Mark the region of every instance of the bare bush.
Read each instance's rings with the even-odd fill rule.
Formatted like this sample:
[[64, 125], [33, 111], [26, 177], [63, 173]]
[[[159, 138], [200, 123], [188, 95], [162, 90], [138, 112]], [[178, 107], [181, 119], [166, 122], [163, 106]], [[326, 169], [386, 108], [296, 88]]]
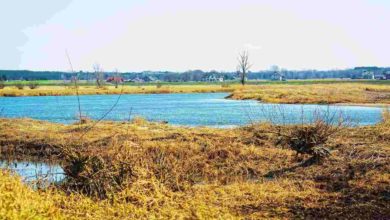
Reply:
[[17, 89], [22, 90], [23, 90], [25, 85], [22, 83], [16, 83], [15, 86]]
[[87, 116], [83, 115], [78, 114], [80, 115], [76, 116], [78, 117], [78, 120], [74, 123], [80, 125], [88, 124], [93, 122], [93, 120]]
[[30, 89], [34, 89], [38, 88], [38, 83], [36, 82], [29, 82], [28, 86]]
[[115, 72], [113, 79], [113, 82], [115, 86], [115, 88], [118, 88], [119, 84], [123, 83], [123, 81], [122, 76], [121, 78], [118, 70], [119, 69], [115, 69], [114, 73]]
[[330, 149], [326, 146], [328, 141], [331, 136], [339, 132], [345, 127], [346, 121], [340, 119], [336, 122], [334, 116], [331, 120], [322, 118], [317, 118], [314, 122], [305, 124], [286, 126], [273, 126], [274, 132], [277, 136], [276, 140], [276, 144], [285, 147], [289, 148], [297, 152], [297, 155], [304, 154], [311, 155], [313, 160], [314, 159], [317, 161], [330, 155]]
[[104, 79], [103, 79], [104, 77], [103, 70], [100, 65], [100, 64], [97, 63], [93, 65], [94, 73], [97, 87], [100, 88], [102, 88], [104, 83]]
[[5, 83], [2, 81], [0, 81], [0, 89], [4, 89], [5, 87]]
[[313, 124], [300, 126], [294, 126], [290, 129], [279, 133], [279, 140], [278, 144], [284, 145], [297, 152], [297, 154], [308, 154], [313, 156], [317, 158], [322, 158], [330, 155], [330, 151], [325, 145], [331, 135], [335, 133], [339, 130], [338, 128], [325, 123], [325, 122], [320, 120]]
[[87, 195], [103, 199], [107, 198], [110, 195], [122, 189], [130, 181], [134, 174], [131, 165], [125, 162], [130, 160], [126, 155], [121, 153], [119, 154], [108, 156], [104, 156], [96, 155], [92, 156], [82, 151], [83, 147], [79, 146], [74, 148], [66, 147], [62, 149], [62, 153], [65, 159], [64, 170], [65, 174], [67, 175], [66, 190], [71, 191], [76, 191], [81, 192]]

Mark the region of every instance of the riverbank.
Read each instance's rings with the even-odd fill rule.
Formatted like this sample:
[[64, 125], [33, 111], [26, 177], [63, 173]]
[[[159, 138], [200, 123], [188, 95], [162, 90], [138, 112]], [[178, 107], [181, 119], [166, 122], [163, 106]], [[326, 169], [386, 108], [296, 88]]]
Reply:
[[33, 89], [26, 87], [22, 89], [18, 89], [15, 87], [5, 87], [4, 89], [0, 89], [0, 96], [8, 97], [31, 96], [67, 96], [79, 94], [80, 95], [99, 95], [132, 94], [156, 94], [179, 93], [202, 93], [225, 92], [231, 92], [242, 87], [239, 85], [224, 86], [218, 85], [183, 85], [157, 86], [153, 85], [135, 86], [130, 86], [126, 85], [117, 87], [110, 85], [112, 86], [104, 86], [100, 88], [93, 86], [79, 86], [77, 91], [74, 86], [41, 86], [37, 88]]
[[105, 86], [101, 88], [94, 86], [80, 86], [77, 90], [71, 86], [43, 86], [33, 89], [26, 87], [19, 89], [15, 87], [6, 87], [0, 90], [0, 96], [12, 97], [23, 96], [63, 96], [76, 95], [77, 92], [81, 95], [124, 94], [155, 94], [178, 93], [193, 93], [226, 92], [231, 94], [228, 98], [236, 99], [240, 100], [249, 99], [270, 103], [305, 104], [326, 104], [379, 105], [386, 106], [390, 105], [390, 84], [374, 84], [366, 82], [341, 82], [335, 81], [331, 83], [327, 81], [322, 84], [316, 81], [311, 83], [270, 84], [248, 85], [243, 86], [238, 84], [223, 84], [219, 85], [215, 84], [183, 85], [161, 85], [119, 86], [117, 89], [113, 86]]
[[390, 155], [390, 130], [389, 121], [373, 126], [346, 128], [332, 136], [326, 145], [331, 149], [331, 156], [320, 163], [307, 166], [300, 165], [308, 157], [297, 159], [294, 151], [275, 145], [277, 138], [271, 131], [270, 125], [262, 124], [229, 129], [173, 127], [165, 124], [148, 122], [138, 118], [130, 122], [103, 122], [96, 124], [92, 121], [81, 124], [65, 125], [27, 119], [0, 119], [0, 138], [1, 154], [3, 158], [16, 156], [25, 159], [37, 157], [62, 161], [63, 167], [69, 178], [68, 183], [45, 190], [33, 191], [20, 183], [19, 179], [4, 171], [0, 171], [0, 212], [2, 216], [8, 216], [46, 218], [88, 218], [92, 219], [111, 218], [198, 218], [202, 219], [221, 218], [239, 219], [244, 218], [372, 218], [386, 218], [390, 216], [387, 196], [390, 191], [390, 164], [388, 159]]
[[268, 103], [300, 104], [328, 104], [367, 105], [379, 105], [386, 106], [390, 104], [390, 85], [373, 85], [361, 83], [345, 83], [341, 84], [326, 84], [304, 85], [279, 85], [250, 87], [240, 90], [235, 90], [229, 97], [229, 98], [241, 100], [249, 99], [256, 100]]

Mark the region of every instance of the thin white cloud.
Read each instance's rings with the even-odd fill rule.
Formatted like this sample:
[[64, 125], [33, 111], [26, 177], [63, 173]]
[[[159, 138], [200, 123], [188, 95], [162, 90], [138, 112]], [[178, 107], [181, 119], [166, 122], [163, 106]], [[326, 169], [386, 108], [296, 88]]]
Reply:
[[255, 45], [248, 43], [247, 42], [244, 46], [245, 50], [255, 50], [253, 51], [257, 50], [261, 50], [263, 48], [259, 45]]

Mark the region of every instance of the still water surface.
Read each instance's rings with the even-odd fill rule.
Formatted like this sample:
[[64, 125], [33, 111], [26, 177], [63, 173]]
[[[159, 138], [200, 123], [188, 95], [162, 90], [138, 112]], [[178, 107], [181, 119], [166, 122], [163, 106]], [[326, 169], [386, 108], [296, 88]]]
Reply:
[[[122, 95], [117, 105], [107, 116], [104, 120], [127, 120], [136, 116], [140, 116], [153, 121], [166, 121], [170, 124], [189, 126], [207, 126], [228, 127], [241, 125], [261, 121], [269, 121], [288, 124], [312, 121], [317, 112], [333, 114], [347, 118], [360, 125], [377, 124], [381, 119], [381, 108], [377, 107], [343, 106], [279, 104], [267, 104], [249, 100], [234, 100], [224, 99], [229, 93], [193, 93], [191, 94], [142, 94]], [[77, 96], [43, 96], [41, 97], [0, 97], [0, 117], [16, 118], [25, 117], [62, 123], [75, 123], [78, 113]], [[90, 118], [97, 119], [101, 117], [113, 106], [118, 99], [118, 95], [88, 95], [80, 96], [82, 113]]]
[[16, 161], [0, 161], [0, 169], [7, 169], [11, 170], [15, 173], [22, 177], [22, 180], [27, 183], [31, 183], [35, 186], [36, 181], [39, 180], [41, 181], [41, 186], [45, 184], [62, 181], [65, 177], [64, 171], [59, 165], [55, 164], [51, 164], [40, 162]]

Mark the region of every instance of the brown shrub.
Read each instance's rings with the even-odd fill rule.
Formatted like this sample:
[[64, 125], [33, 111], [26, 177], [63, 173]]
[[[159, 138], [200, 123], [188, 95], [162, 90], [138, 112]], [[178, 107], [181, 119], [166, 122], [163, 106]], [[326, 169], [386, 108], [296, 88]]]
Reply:
[[118, 152], [114, 155], [109, 154], [107, 155], [91, 155], [86, 152], [83, 146], [77, 145], [70, 147], [69, 146], [62, 148], [62, 153], [64, 157], [65, 161], [63, 168], [65, 173], [67, 176], [66, 181], [63, 185], [67, 191], [75, 191], [83, 193], [87, 195], [103, 199], [107, 198], [114, 193], [119, 191], [130, 182], [131, 177], [134, 175], [132, 166], [125, 161], [129, 161], [128, 155]]
[[24, 89], [24, 84], [22, 83], [16, 83], [15, 86], [17, 89], [22, 90]]
[[28, 86], [30, 89], [34, 89], [38, 88], [38, 83], [36, 82], [30, 82], [29, 81]]
[[289, 127], [277, 127], [276, 131], [277, 137], [276, 144], [284, 146], [289, 148], [293, 150], [299, 154], [307, 154], [312, 156], [316, 159], [320, 159], [326, 157], [330, 155], [330, 150], [326, 146], [328, 139], [334, 134], [340, 131], [343, 125], [332, 125], [328, 123], [323, 120], [317, 120], [311, 124], [300, 125], [296, 125]]

